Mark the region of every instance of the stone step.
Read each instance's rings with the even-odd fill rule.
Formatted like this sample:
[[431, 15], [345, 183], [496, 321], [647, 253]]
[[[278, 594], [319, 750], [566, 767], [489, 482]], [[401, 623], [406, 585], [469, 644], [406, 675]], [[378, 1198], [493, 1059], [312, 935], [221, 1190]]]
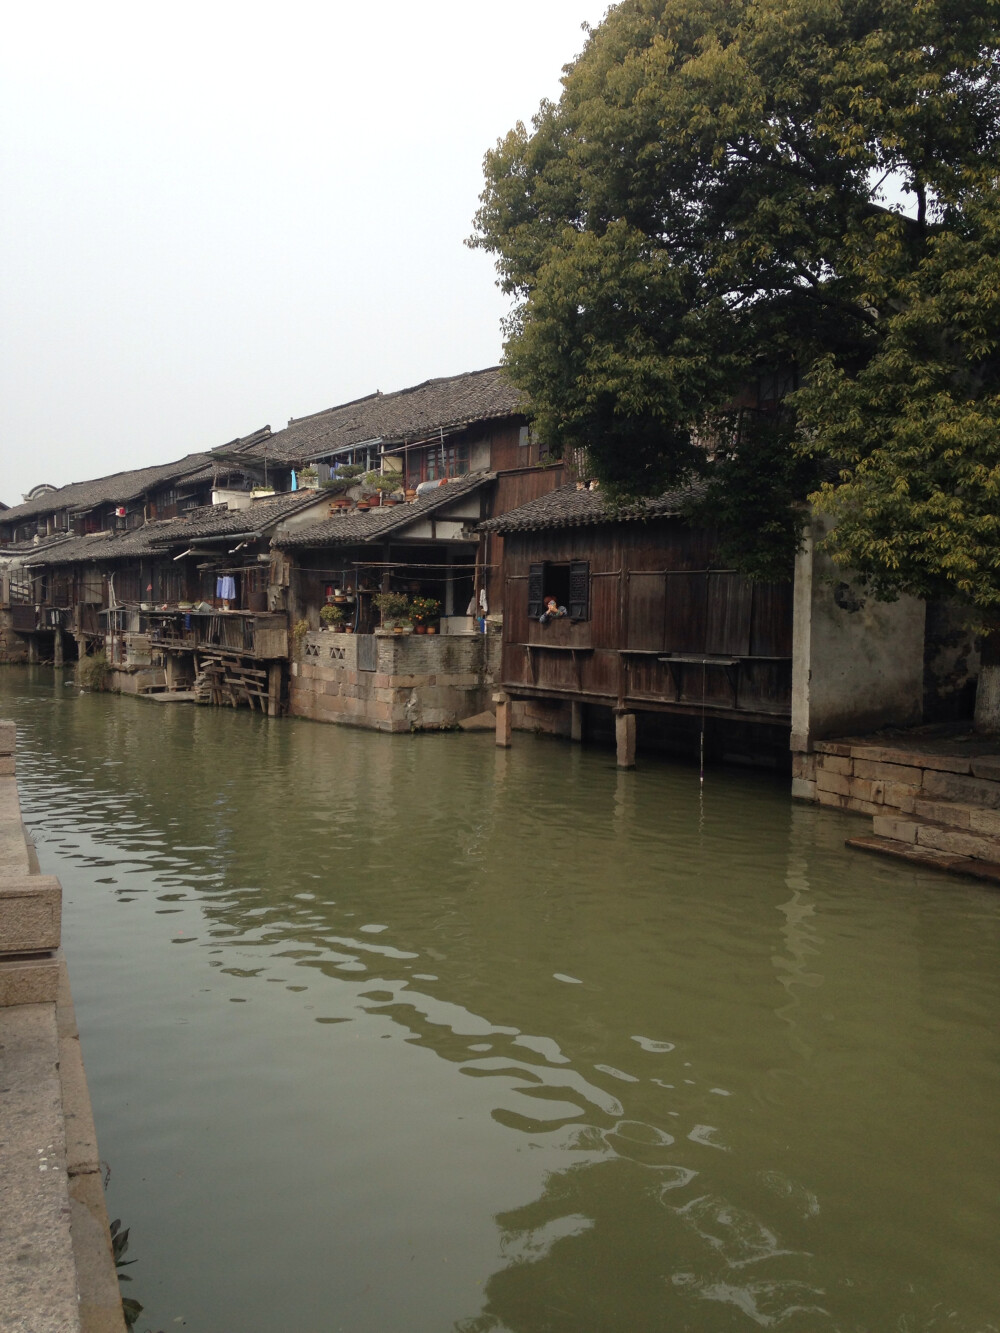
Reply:
[[59, 948], [61, 923], [61, 887], [58, 879], [48, 876], [26, 874], [20, 877], [0, 876], [0, 955], [34, 953], [49, 951]]
[[949, 824], [939, 823], [913, 815], [881, 814], [873, 817], [873, 831], [875, 835], [909, 843], [936, 851], [1000, 863], [1000, 838]]
[[954, 855], [885, 836], [866, 836], [847, 839], [845, 845], [851, 848], [906, 861], [922, 868], [928, 868], [987, 881], [1000, 885], [1000, 863], [990, 862], [975, 858]]

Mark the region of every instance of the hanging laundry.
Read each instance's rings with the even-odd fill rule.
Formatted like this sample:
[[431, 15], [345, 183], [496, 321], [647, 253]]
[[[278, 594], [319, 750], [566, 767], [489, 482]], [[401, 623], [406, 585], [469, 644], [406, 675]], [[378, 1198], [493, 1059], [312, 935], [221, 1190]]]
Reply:
[[217, 589], [216, 596], [220, 599], [227, 601], [235, 600], [236, 596], [235, 582], [233, 576], [228, 575], [217, 577]]

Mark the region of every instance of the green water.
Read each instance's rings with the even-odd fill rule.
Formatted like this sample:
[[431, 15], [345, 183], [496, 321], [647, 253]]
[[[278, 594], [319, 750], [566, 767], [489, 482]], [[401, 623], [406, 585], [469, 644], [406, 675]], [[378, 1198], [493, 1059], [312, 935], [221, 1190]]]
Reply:
[[146, 1307], [138, 1328], [206, 1333], [549, 1333], [755, 1330], [985, 1333], [1000, 1328], [997, 1237], [1000, 895], [973, 882], [911, 870], [843, 849], [859, 820], [792, 804], [781, 781], [748, 773], [709, 771], [703, 794], [691, 767], [653, 762], [620, 774], [607, 753], [516, 734], [512, 751], [497, 752], [490, 736], [391, 737], [229, 711], [80, 694], [49, 671], [0, 670], [0, 714], [18, 720], [21, 803], [44, 867], [65, 885], [64, 934], [101, 1149], [110, 1166], [109, 1209], [132, 1228], [132, 1292]]

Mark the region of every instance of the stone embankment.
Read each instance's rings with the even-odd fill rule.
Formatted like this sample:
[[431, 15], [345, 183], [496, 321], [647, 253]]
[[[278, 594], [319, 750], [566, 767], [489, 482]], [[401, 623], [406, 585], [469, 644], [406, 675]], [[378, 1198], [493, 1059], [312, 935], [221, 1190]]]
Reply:
[[23, 829], [16, 785], [13, 722], [0, 721], [0, 1327], [7, 1333], [124, 1333], [125, 1327], [113, 1258], [94, 1126], [65, 963], [60, 946], [62, 889], [57, 879], [40, 874], [35, 852]]
[[847, 839], [847, 846], [899, 858], [931, 867], [1000, 883], [1000, 755], [995, 742], [969, 737], [929, 737], [914, 734], [889, 737], [876, 744], [872, 738], [816, 742], [813, 753], [794, 756], [793, 794], [825, 805], [872, 816], [873, 834]]

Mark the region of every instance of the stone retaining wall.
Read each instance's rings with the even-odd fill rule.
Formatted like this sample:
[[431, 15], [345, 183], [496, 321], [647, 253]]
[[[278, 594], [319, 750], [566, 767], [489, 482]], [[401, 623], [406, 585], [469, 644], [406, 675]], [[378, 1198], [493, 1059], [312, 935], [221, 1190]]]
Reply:
[[15, 632], [12, 627], [12, 612], [8, 609], [0, 609], [0, 664], [7, 663], [26, 663], [28, 659], [28, 646], [24, 637]]
[[57, 878], [40, 875], [34, 849], [23, 830], [15, 774], [15, 724], [0, 720], [0, 1201], [0, 1327], [29, 1333], [124, 1333], [125, 1327], [111, 1244], [97, 1143], [65, 963], [61, 951], [61, 887]]
[[293, 716], [365, 727], [391, 732], [447, 729], [488, 709], [499, 665], [499, 635], [446, 635], [360, 636], [315, 630], [304, 637], [297, 660], [292, 663], [289, 697]]
[[927, 802], [942, 801], [1000, 809], [1000, 760], [995, 756], [969, 756], [933, 753], [848, 740], [817, 742], [812, 752], [793, 754], [792, 796], [871, 816], [892, 813], [913, 814]]

